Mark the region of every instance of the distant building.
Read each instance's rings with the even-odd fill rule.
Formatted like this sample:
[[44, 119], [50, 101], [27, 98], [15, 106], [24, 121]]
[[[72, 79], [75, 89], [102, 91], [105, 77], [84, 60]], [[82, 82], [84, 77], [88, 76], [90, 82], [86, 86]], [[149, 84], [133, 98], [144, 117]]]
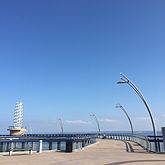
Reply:
[[13, 122], [13, 126], [11, 126], [7, 129], [10, 131], [10, 135], [18, 135], [16, 136], [22, 135], [27, 131], [25, 130], [27, 129], [23, 128], [23, 120], [24, 106], [22, 102], [16, 102], [15, 106], [14, 115]]

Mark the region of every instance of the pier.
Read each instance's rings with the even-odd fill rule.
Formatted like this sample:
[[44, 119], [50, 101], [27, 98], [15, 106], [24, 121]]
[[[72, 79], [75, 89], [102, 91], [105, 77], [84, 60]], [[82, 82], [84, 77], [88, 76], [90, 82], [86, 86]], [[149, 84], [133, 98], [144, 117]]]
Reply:
[[87, 146], [96, 142], [97, 135], [95, 134], [26, 134], [23, 136], [16, 136], [4, 135], [0, 135], [0, 152], [7, 152], [11, 153], [11, 152], [16, 150], [21, 152], [22, 150], [27, 151], [31, 150], [33, 152], [37, 152], [41, 153], [44, 151], [55, 151], [68, 152], [72, 152], [76, 150], [81, 149]]
[[146, 164], [153, 165], [157, 164], [158, 165], [164, 165], [165, 163], [165, 158], [164, 154], [159, 154], [149, 153], [141, 147], [135, 143], [133, 142], [129, 142], [133, 150], [131, 151], [127, 151], [125, 141], [120, 140], [106, 139], [100, 139], [96, 141], [98, 142], [89, 147], [87, 147], [82, 150], [78, 150], [77, 152], [68, 153], [58, 152], [43, 152], [42, 154], [38, 154], [26, 155], [24, 154], [12, 156], [10, 158], [2, 155], [0, 155], [0, 164], [7, 165], [13, 164], [30, 165], [37, 165], [35, 164], [44, 165], [78, 165], [76, 164], [82, 165], [86, 164], [91, 165], [119, 165], [126, 164], [142, 165]]
[[88, 133], [84, 134], [78, 133], [80, 134], [26, 134], [23, 136], [0, 135], [0, 152], [8, 152], [14, 150], [31, 150], [35, 152], [39, 152], [40, 153], [44, 151], [50, 150], [65, 152], [72, 152], [76, 150], [81, 149], [87, 146], [96, 142], [96, 139], [117, 140], [134, 142], [140, 146], [147, 152], [160, 153], [164, 153], [165, 151], [163, 140], [163, 136], [144, 136], [128, 134], [120, 133], [102, 133], [98, 134], [94, 133]]

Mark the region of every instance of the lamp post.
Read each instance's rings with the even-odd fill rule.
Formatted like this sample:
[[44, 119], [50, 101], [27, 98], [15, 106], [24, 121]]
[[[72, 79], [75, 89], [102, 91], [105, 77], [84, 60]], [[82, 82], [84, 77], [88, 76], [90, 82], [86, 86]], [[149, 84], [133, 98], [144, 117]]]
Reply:
[[63, 134], [63, 126], [62, 119], [61, 118], [57, 119], [59, 120], [59, 122], [61, 130], [62, 136]]
[[114, 107], [119, 108], [124, 112], [124, 113], [128, 119], [129, 123], [130, 123], [131, 131], [132, 137], [133, 135], [133, 126], [130, 118], [128, 114], [124, 108], [122, 108], [124, 107], [119, 104], [118, 104]]
[[32, 132], [32, 128], [30, 124], [29, 126], [30, 132], [31, 135], [33, 131]]
[[97, 125], [99, 134], [100, 136], [101, 131], [99, 122], [95, 114], [90, 114], [90, 117], [91, 115], [94, 119]]
[[[154, 120], [149, 106], [142, 93], [141, 92], [131, 80], [127, 78], [124, 74], [120, 73], [121, 77], [120, 81], [116, 83], [119, 84], [123, 84], [127, 83], [129, 86], [133, 88], [133, 89], [143, 102], [148, 112], [150, 117], [153, 130], [154, 137], [156, 137], [156, 132]], [[155, 141], [155, 149], [157, 153], [157, 146]]]

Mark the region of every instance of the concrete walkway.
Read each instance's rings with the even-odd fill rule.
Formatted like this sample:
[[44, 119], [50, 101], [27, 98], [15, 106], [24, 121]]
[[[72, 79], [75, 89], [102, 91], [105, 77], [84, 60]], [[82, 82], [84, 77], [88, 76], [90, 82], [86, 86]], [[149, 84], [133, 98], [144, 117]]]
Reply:
[[42, 154], [36, 153], [32, 155], [21, 154], [16, 154], [16, 152], [13, 156], [1, 155], [0, 156], [0, 164], [5, 165], [128, 165], [165, 165], [165, 154], [159, 154], [147, 153], [140, 147], [136, 144], [134, 143], [130, 143], [132, 147], [132, 149], [130, 152], [126, 152], [126, 146], [125, 142], [112, 140], [99, 140], [98, 143], [79, 151], [71, 153], [52, 152], [40, 153]]

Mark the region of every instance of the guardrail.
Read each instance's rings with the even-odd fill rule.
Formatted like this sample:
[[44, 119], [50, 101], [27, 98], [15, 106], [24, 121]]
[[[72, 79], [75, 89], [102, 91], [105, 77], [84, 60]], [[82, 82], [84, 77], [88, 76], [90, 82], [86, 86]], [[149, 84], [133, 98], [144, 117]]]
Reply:
[[0, 138], [0, 152], [8, 152], [12, 150], [23, 151], [24, 148], [32, 148], [33, 151], [40, 152], [48, 150], [55, 150], [67, 152], [71, 152], [75, 150], [80, 149], [96, 142], [97, 135], [95, 134], [62, 134], [26, 134], [28, 135], [20, 136], [11, 136], [1, 135]]
[[163, 137], [161, 136], [143, 136], [135, 135], [133, 136], [129, 134], [115, 134], [107, 133], [109, 134], [105, 133], [107, 134], [102, 134], [101, 137], [102, 138], [118, 140], [123, 140], [132, 141], [137, 143], [144, 149], [148, 152], [155, 152], [160, 153], [165, 152], [165, 150], [163, 144]]
[[[45, 147], [47, 151], [48, 150], [51, 149], [55, 149], [63, 151], [67, 151], [66, 146], [68, 145], [72, 146], [70, 147], [71, 149], [70, 150], [78, 149], [95, 142], [97, 137], [98, 138], [107, 139], [121, 140], [132, 141], [137, 143], [142, 147], [148, 152], [155, 152], [160, 153], [165, 152], [164, 146], [163, 143], [163, 137], [161, 136], [146, 136], [136, 135], [132, 136], [131, 134], [113, 133], [103, 133], [99, 134], [95, 133], [77, 133], [71, 134], [67, 133], [69, 134], [26, 134], [23, 136], [0, 135], [0, 152], [4, 151], [3, 150], [4, 147], [3, 147], [2, 143], [6, 143], [6, 148], [9, 148], [11, 142], [12, 143], [13, 142], [15, 144], [20, 143], [21, 146], [23, 142], [24, 142], [30, 145], [32, 145], [34, 150], [37, 151], [37, 147], [39, 146], [39, 141], [42, 140], [43, 144], [43, 151]], [[5, 139], [7, 140], [8, 138], [8, 141], [4, 141]], [[8, 150], [6, 149], [4, 149], [4, 150]]]

